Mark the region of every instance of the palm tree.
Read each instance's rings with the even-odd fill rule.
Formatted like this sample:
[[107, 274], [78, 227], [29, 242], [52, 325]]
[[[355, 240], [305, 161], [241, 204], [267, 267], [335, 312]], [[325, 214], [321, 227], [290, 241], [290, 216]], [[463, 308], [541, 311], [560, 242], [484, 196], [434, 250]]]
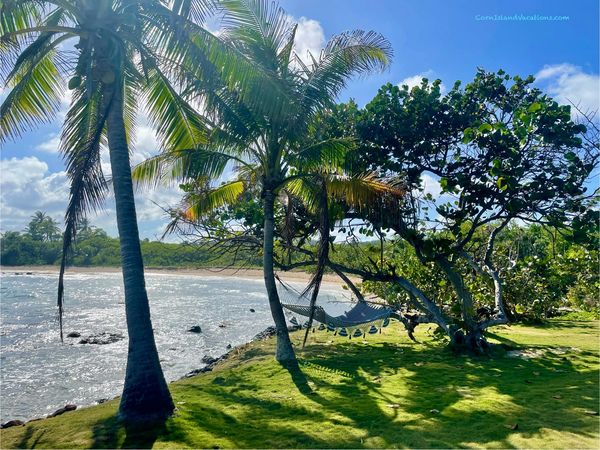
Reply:
[[[318, 114], [330, 106], [351, 77], [387, 67], [391, 56], [390, 44], [378, 33], [358, 31], [343, 33], [331, 39], [319, 56], [308, 55], [311, 62], [307, 64], [294, 52], [296, 27], [282, 8], [267, 0], [223, 0], [224, 15], [221, 39], [234, 50], [239, 61], [254, 66], [255, 78], [251, 84], [205, 83], [204, 73], [196, 70], [192, 64], [183, 64], [183, 74], [188, 86], [189, 100], [201, 106], [202, 116], [211, 126], [211, 133], [207, 143], [191, 148], [175, 148], [145, 162], [134, 170], [134, 176], [138, 181], [179, 180], [193, 180], [204, 177], [215, 180], [232, 164], [240, 176], [201, 195], [187, 195], [189, 216], [199, 216], [211, 209], [233, 201], [243, 192], [248, 176], [260, 185], [264, 217], [263, 240], [263, 262], [264, 278], [271, 311], [277, 330], [276, 359], [283, 363], [296, 361], [276, 286], [273, 257], [275, 222], [275, 201], [285, 187], [314, 179], [314, 170], [328, 168], [333, 172], [338, 170], [347, 150], [353, 145], [351, 139], [328, 139], [318, 142], [308, 139], [311, 125]], [[347, 190], [348, 184], [341, 176], [333, 184], [341, 190]], [[376, 185], [374, 180], [365, 177], [363, 185]], [[355, 187], [361, 182], [353, 181]]]
[[60, 229], [57, 222], [45, 213], [41, 211], [36, 211], [32, 217], [25, 231], [35, 240], [48, 241], [54, 241], [60, 239]]
[[[167, 76], [171, 71], [164, 63], [185, 51], [187, 17], [201, 19], [206, 1], [175, 0], [168, 9], [163, 1], [155, 0], [20, 0], [2, 2], [0, 25], [0, 50], [4, 81], [11, 89], [0, 108], [0, 141], [17, 138], [22, 132], [44, 121], [51, 121], [58, 111], [66, 79], [73, 96], [63, 124], [61, 147], [71, 185], [64, 236], [58, 300], [62, 339], [63, 276], [69, 251], [77, 230], [87, 211], [98, 208], [107, 192], [107, 184], [100, 165], [100, 149], [108, 146], [121, 249], [127, 326], [129, 341], [125, 382], [120, 404], [120, 417], [128, 422], [162, 419], [173, 412], [174, 406], [160, 364], [154, 338], [146, 289], [135, 207], [129, 155], [138, 101], [142, 97], [147, 107], [147, 112], [164, 147], [181, 145], [194, 146], [203, 142], [206, 127], [181, 98]], [[196, 36], [213, 36], [196, 26]], [[179, 132], [184, 123], [185, 133]]]

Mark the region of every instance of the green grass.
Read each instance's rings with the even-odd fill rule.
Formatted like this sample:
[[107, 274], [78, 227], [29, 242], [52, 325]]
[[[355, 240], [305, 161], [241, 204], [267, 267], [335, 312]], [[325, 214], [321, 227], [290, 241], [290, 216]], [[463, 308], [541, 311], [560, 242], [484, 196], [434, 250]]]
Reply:
[[[410, 343], [397, 325], [386, 329], [383, 334], [351, 341], [322, 332], [315, 333], [307, 350], [298, 352], [301, 363], [301, 372], [289, 372], [273, 361], [273, 340], [248, 344], [211, 373], [173, 383], [171, 389], [178, 409], [177, 414], [160, 429], [126, 430], [116, 420], [116, 401], [2, 431], [0, 435], [2, 448], [21, 447], [59, 448], [89, 447], [220, 448], [243, 447], [276, 448], [386, 447], [599, 448], [599, 417], [589, 415], [589, 410], [598, 411], [599, 393], [598, 321], [553, 321], [544, 326], [524, 326], [500, 327], [493, 330], [494, 340], [511, 347], [532, 349], [535, 358], [508, 357], [503, 349], [497, 349], [492, 357], [456, 356], [427, 335], [427, 326], [420, 326], [419, 344]], [[294, 332], [295, 343], [301, 336]]]

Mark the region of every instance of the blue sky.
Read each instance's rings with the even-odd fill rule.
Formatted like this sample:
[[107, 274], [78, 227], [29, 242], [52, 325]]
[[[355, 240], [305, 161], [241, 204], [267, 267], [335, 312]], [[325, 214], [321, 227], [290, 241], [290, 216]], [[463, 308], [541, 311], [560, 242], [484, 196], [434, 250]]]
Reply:
[[[362, 106], [373, 97], [381, 85], [386, 82], [416, 84], [422, 75], [432, 79], [440, 78], [446, 86], [451, 86], [455, 80], [469, 81], [479, 66], [491, 71], [501, 68], [511, 74], [537, 75], [539, 85], [560, 101], [580, 102], [585, 109], [597, 110], [599, 103], [599, 2], [595, 0], [565, 1], [515, 1], [351, 0], [281, 0], [281, 4], [299, 24], [296, 47], [299, 53], [317, 52], [331, 36], [343, 31], [354, 29], [374, 30], [383, 34], [393, 44], [394, 62], [387, 72], [351, 82], [341, 99], [355, 98]], [[68, 195], [64, 166], [57, 153], [60, 114], [55, 123], [45, 125], [24, 135], [18, 141], [5, 144], [0, 155], [0, 231], [22, 229], [35, 210], [45, 210], [58, 220], [62, 218]], [[141, 235], [152, 239], [159, 235], [166, 222], [155, 202], [162, 205], [176, 204], [179, 194], [176, 188], [139, 194], [137, 201]], [[157, 151], [152, 129], [142, 120], [133, 159], [138, 162]], [[92, 222], [116, 236], [114, 206], [109, 198], [104, 212], [91, 217]], [[429, 189], [434, 193], [437, 189], [434, 180], [426, 180]], [[560, 16], [561, 20], [541, 20], [541, 16]]]

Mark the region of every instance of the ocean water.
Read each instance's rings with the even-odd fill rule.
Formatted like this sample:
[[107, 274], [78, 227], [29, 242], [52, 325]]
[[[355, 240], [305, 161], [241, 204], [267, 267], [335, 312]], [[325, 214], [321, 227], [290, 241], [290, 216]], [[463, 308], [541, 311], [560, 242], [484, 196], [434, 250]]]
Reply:
[[[120, 273], [101, 273], [67, 274], [65, 282], [65, 303], [64, 326], [65, 334], [75, 331], [81, 333], [81, 338], [65, 338], [65, 344], [60, 343], [56, 304], [57, 274], [19, 274], [4, 272], [1, 277], [0, 306], [0, 422], [15, 419], [25, 420], [46, 415], [68, 403], [84, 406], [95, 404], [99, 399], [115, 397], [121, 393], [125, 370], [127, 346], [122, 280]], [[228, 343], [235, 347], [249, 341], [257, 334], [273, 324], [262, 280], [170, 274], [147, 274], [146, 279], [154, 331], [162, 366], [168, 381], [179, 379], [187, 373], [204, 365], [201, 360], [204, 355], [218, 356], [226, 352]], [[82, 338], [104, 332], [124, 334], [125, 338], [117, 342], [104, 345], [78, 343]], [[337, 300], [344, 300], [346, 294], [334, 286], [323, 286], [323, 293], [329, 304], [324, 305], [329, 311], [341, 310]], [[202, 334], [186, 332], [193, 325], [201, 325]], [[299, 289], [303, 284], [290, 283]]]

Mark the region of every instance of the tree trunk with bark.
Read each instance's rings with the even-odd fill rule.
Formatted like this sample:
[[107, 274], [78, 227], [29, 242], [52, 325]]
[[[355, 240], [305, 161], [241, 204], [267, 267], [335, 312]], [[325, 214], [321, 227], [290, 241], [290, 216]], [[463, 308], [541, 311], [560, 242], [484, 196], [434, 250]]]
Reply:
[[308, 321], [302, 345], [302, 349], [305, 347], [309, 333], [313, 325], [316, 303], [320, 289], [323, 276], [326, 265], [329, 258], [330, 233], [329, 212], [327, 187], [325, 181], [321, 179], [321, 186], [319, 202], [319, 213], [320, 217], [319, 224], [319, 230], [320, 238], [317, 261], [317, 269], [309, 285], [312, 290], [310, 302], [310, 309]]
[[484, 330], [477, 321], [473, 300], [471, 293], [465, 284], [461, 275], [455, 268], [451, 262], [444, 258], [436, 261], [452, 285], [460, 303], [464, 330], [460, 329], [455, 330], [451, 335], [451, 344], [454, 349], [459, 351], [464, 350], [480, 353], [487, 351], [489, 345], [484, 334]]
[[137, 221], [126, 132], [123, 113], [123, 88], [115, 86], [112, 96], [107, 94], [110, 102], [107, 120], [107, 131], [121, 253], [123, 280], [124, 284], [126, 319], [129, 341], [125, 381], [118, 414], [127, 423], [153, 422], [163, 420], [173, 412], [174, 406], [159, 360], [151, 321], [149, 303], [145, 285], [144, 270]]
[[274, 260], [273, 256], [274, 244], [274, 211], [275, 193], [267, 189], [264, 194], [263, 203], [264, 214], [263, 247], [263, 272], [271, 313], [275, 324], [277, 341], [276, 346], [276, 360], [284, 364], [292, 363], [296, 362], [296, 357], [290, 339], [286, 321], [280, 301], [277, 289], [274, 271]]

